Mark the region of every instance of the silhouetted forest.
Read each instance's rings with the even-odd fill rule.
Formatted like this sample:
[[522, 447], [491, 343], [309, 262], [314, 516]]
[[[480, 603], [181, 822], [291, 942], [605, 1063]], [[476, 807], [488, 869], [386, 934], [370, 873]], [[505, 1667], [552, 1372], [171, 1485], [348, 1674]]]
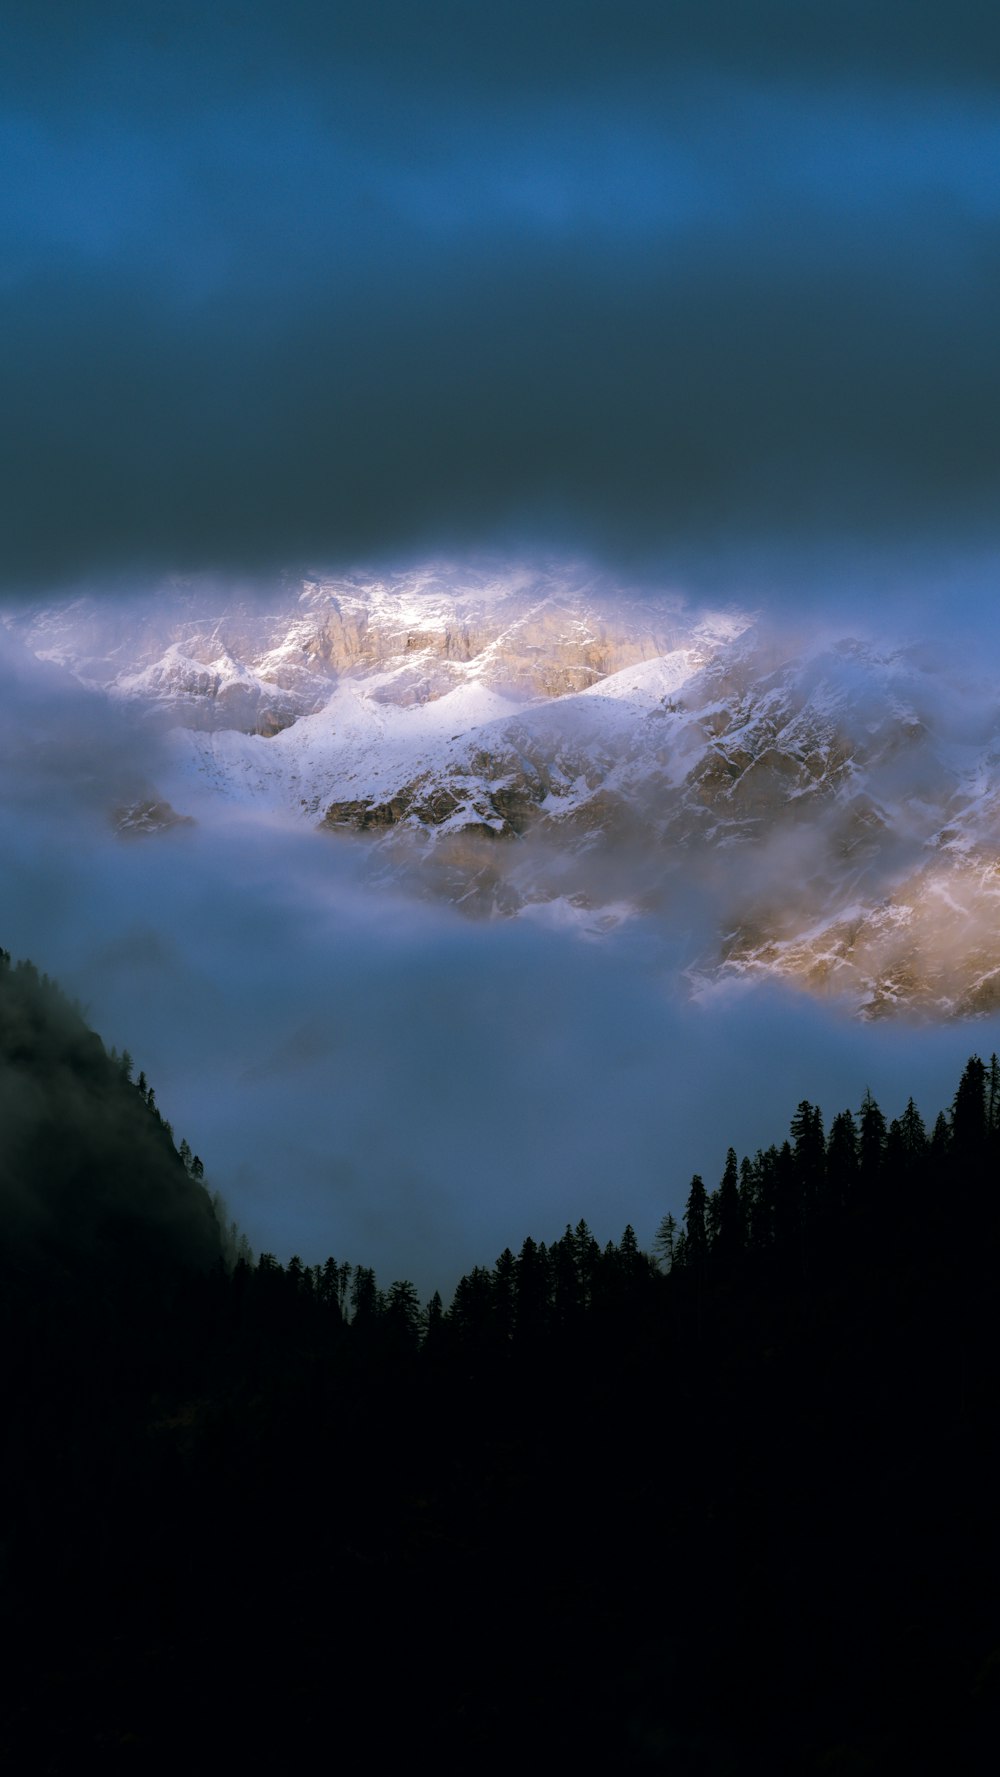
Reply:
[[1000, 1063], [970, 1058], [950, 1104], [928, 1131], [912, 1101], [890, 1122], [868, 1092], [856, 1114], [799, 1102], [785, 1142], [741, 1160], [731, 1148], [717, 1183], [692, 1179], [682, 1219], [666, 1214], [647, 1254], [631, 1229], [603, 1247], [582, 1221], [546, 1244], [531, 1238], [462, 1278], [448, 1307], [351, 1259], [255, 1259], [206, 1188], [201, 1161], [174, 1138], [130, 1057], [108, 1053], [50, 981], [0, 953], [0, 1203], [2, 1207], [2, 1614], [5, 1648], [0, 1754], [10, 1769], [76, 1772], [87, 1759], [134, 1771], [253, 1764], [276, 1772], [347, 1766], [590, 1768], [702, 1774], [994, 1772], [1000, 1752], [1000, 1312]]

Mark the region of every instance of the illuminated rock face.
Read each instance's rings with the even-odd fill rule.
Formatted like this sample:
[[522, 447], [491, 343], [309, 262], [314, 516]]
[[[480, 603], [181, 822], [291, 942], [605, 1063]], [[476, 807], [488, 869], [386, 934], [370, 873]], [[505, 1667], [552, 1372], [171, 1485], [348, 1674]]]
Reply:
[[522, 701], [561, 697], [587, 688], [624, 667], [669, 652], [692, 626], [676, 600], [621, 602], [606, 586], [600, 596], [571, 573], [511, 571], [493, 575], [430, 570], [381, 580], [318, 580], [277, 591], [272, 598], [231, 598], [203, 586], [183, 587], [130, 603], [91, 599], [15, 612], [11, 626], [35, 652], [71, 667], [82, 679], [164, 720], [202, 731], [231, 730], [268, 736], [325, 707], [334, 685], [345, 676], [366, 679], [371, 698], [405, 708], [436, 700], [472, 681]]
[[225, 603], [204, 591], [126, 607], [86, 604], [25, 610], [10, 620], [26, 643], [171, 731], [160, 794], [174, 808], [209, 821], [219, 800], [265, 814], [294, 812], [325, 834], [355, 839], [372, 877], [482, 916], [522, 916], [599, 933], [626, 920], [651, 919], [669, 933], [698, 993], [739, 977], [777, 975], [819, 995], [844, 995], [867, 1017], [912, 1010], [936, 1016], [1000, 1007], [1000, 711], [991, 686], [919, 649], [845, 638], [802, 641], [760, 631], [736, 613], [694, 614], [670, 599], [624, 599], [568, 573], [461, 576], [435, 570], [378, 582], [309, 583], [272, 599]]
[[788, 909], [770, 934], [759, 931], [731, 945], [726, 969], [738, 973], [777, 974], [818, 995], [846, 994], [867, 1018], [883, 1018], [903, 1011], [937, 1017], [978, 1015], [1000, 1011], [1000, 859], [984, 850], [978, 857], [934, 859], [893, 884], [888, 896], [844, 911], [835, 908], [818, 924], [796, 934]]

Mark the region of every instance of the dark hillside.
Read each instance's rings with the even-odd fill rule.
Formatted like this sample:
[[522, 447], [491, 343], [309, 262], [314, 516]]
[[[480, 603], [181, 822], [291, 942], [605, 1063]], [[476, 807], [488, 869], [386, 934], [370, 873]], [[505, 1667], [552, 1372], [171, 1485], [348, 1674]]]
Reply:
[[171, 1132], [130, 1077], [130, 1062], [107, 1054], [102, 1043], [55, 986], [26, 962], [11, 966], [6, 953], [0, 952], [0, 1227], [4, 1266], [33, 1271], [96, 1269], [119, 1276], [127, 1265], [141, 1265], [146, 1272], [212, 1264], [221, 1254], [220, 1232], [207, 1192], [187, 1171], [174, 1148]]

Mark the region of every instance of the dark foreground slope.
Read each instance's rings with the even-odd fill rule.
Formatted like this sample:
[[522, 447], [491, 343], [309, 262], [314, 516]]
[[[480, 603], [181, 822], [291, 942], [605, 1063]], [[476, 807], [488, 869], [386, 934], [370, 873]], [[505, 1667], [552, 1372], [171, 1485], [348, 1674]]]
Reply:
[[7, 1272], [63, 1274], [66, 1282], [98, 1271], [122, 1281], [132, 1263], [147, 1273], [209, 1265], [220, 1257], [221, 1235], [207, 1192], [190, 1174], [175, 1149], [170, 1128], [157, 1113], [145, 1084], [132, 1083], [130, 1058], [111, 1055], [56, 986], [28, 963], [11, 964], [7, 952], [0, 953], [0, 1262]]
[[[693, 1182], [684, 1231], [663, 1230], [669, 1274], [640, 1252], [631, 1233], [602, 1251], [582, 1224], [546, 1248], [531, 1241], [463, 1280], [448, 1313], [347, 1264], [177, 1268], [173, 1287], [131, 1309], [127, 1344], [92, 1339], [82, 1368], [73, 1323], [101, 1316], [105, 1282], [85, 1310], [80, 1285], [9, 1299], [4, 1350], [5, 1691], [0, 1750], [10, 1768], [71, 1772], [95, 1757], [112, 1770], [357, 1768], [593, 1768], [692, 1773], [992, 1772], [996, 1765], [1000, 1643], [997, 1417], [1000, 1077], [971, 1062], [951, 1110], [928, 1139], [914, 1111], [887, 1128], [873, 1102], [824, 1130], [816, 1107], [799, 1105], [790, 1143], [728, 1169], [715, 1193]], [[48, 1326], [44, 1364], [24, 1364], [22, 1329]]]

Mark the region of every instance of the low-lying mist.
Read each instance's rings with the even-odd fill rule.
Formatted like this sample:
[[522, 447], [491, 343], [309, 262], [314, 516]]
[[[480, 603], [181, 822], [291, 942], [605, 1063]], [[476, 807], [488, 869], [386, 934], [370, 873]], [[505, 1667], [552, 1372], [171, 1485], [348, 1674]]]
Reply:
[[720, 986], [693, 995], [686, 969], [704, 912], [690, 894], [676, 923], [635, 920], [591, 940], [535, 920], [474, 922], [367, 882], [364, 846], [317, 834], [300, 822], [221, 811], [217, 821], [127, 842], [115, 838], [104, 813], [127, 782], [155, 783], [157, 743], [56, 670], [35, 668], [13, 641], [2, 644], [0, 943], [56, 977], [109, 1045], [128, 1048], [154, 1085], [162, 1112], [195, 1149], [254, 1247], [315, 1262], [330, 1254], [375, 1266], [383, 1281], [410, 1276], [426, 1294], [531, 1233], [548, 1240], [583, 1215], [603, 1241], [631, 1222], [647, 1245], [665, 1210], [680, 1214], [692, 1171], [717, 1181], [729, 1142], [744, 1152], [780, 1139], [800, 1098], [821, 1102], [828, 1117], [872, 1089], [891, 1117], [912, 1092], [927, 1117], [949, 1100], [967, 1054], [1000, 1046], [1000, 1019], [935, 1026], [859, 1025], [835, 999], [823, 1004], [770, 983]]

